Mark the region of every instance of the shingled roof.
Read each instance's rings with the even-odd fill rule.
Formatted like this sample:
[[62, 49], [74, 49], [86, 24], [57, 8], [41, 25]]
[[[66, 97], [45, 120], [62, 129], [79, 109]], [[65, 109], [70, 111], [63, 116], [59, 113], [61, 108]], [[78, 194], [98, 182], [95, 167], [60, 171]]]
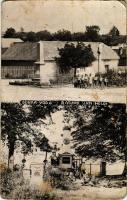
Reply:
[[[101, 47], [100, 49], [101, 55], [101, 59], [105, 60], [109, 59], [113, 60], [111, 59], [119, 59], [119, 57], [115, 51], [113, 50], [108, 46], [102, 43], [96, 42], [83, 42], [86, 46], [89, 45], [91, 45], [92, 50], [94, 55], [96, 59], [98, 58], [98, 54], [97, 53], [99, 45]], [[58, 57], [58, 48], [63, 48], [66, 42], [67, 41], [45, 41], [43, 42], [44, 46], [44, 60], [54, 60], [54, 57]], [[76, 42], [69, 42], [72, 43], [76, 45], [78, 43]]]
[[39, 44], [37, 43], [24, 42], [22, 43], [16, 43], [14, 44], [9, 48], [5, 51], [6, 52], [2, 54], [2, 60], [17, 60], [32, 61], [36, 61], [39, 57], [38, 52]]
[[[2, 56], [2, 60], [26, 60], [35, 61], [38, 59], [39, 55], [38, 56], [39, 48], [39, 43], [35, 43], [25, 42], [23, 43], [16, 43], [7, 50]], [[92, 50], [97, 60], [98, 54], [97, 55], [98, 47], [100, 47], [101, 57], [101, 59], [106, 60], [110, 59], [111, 60], [115, 59], [119, 59], [119, 57], [115, 51], [113, 50], [108, 46], [102, 43], [94, 42], [84, 42], [85, 45], [91, 45]], [[63, 48], [66, 42], [67, 41], [43, 41], [44, 53], [44, 60], [47, 61], [53, 61], [54, 59], [54, 57], [58, 57], [59, 56], [58, 52], [58, 48]], [[77, 44], [77, 42], [69, 42], [72, 43]]]

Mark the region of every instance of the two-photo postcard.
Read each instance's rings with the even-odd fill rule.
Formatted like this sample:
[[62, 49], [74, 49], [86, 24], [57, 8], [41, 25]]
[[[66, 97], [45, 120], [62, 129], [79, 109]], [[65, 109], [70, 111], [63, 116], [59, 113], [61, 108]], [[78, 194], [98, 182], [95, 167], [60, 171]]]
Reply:
[[127, 184], [126, 176], [127, 170], [127, 47], [126, 42], [127, 22], [126, 1], [94, 0], [11, 0], [1, 2], [1, 139], [0, 152], [0, 193], [1, 199], [22, 200], [26, 199], [39, 200], [118, 200], [127, 199], [127, 192], [126, 188]]

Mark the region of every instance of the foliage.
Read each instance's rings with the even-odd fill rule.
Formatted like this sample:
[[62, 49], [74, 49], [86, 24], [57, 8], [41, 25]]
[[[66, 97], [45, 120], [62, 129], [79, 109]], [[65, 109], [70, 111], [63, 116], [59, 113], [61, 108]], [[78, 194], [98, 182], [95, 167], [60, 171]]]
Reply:
[[56, 62], [57, 62], [61, 72], [63, 73], [67, 73], [73, 68], [75, 69], [74, 76], [76, 75], [76, 68], [81, 67], [86, 67], [90, 65], [95, 59], [90, 45], [86, 46], [85, 45], [84, 43], [79, 42], [75, 45], [74, 43], [66, 43], [64, 47], [65, 48], [58, 49], [59, 53], [59, 57], [55, 57]]
[[37, 32], [32, 32], [34, 31], [28, 32], [24, 32], [24, 31], [23, 27], [19, 32], [16, 32], [15, 29], [11, 28], [8, 28], [5, 33], [3, 37], [10, 38], [20, 38], [24, 41], [37, 42], [41, 40], [44, 41], [58, 40], [63, 41], [81, 41], [98, 42], [102, 42], [110, 46], [116, 45], [120, 43], [126, 43], [126, 36], [124, 35], [120, 35], [120, 34], [119, 30], [115, 26], [110, 30], [108, 34], [102, 35], [99, 34], [100, 30], [99, 26], [94, 25], [92, 26], [86, 26], [86, 31], [84, 32], [76, 32], [72, 33], [68, 30], [58, 30], [58, 31], [54, 33], [50, 33], [48, 30], [44, 30]]
[[[93, 157], [95, 159], [101, 158], [106, 160], [113, 161], [114, 161], [119, 158], [123, 158], [121, 153], [125, 153], [126, 147], [125, 142], [126, 144], [125, 128], [126, 130], [126, 120], [125, 105], [115, 104], [111, 105], [110, 103], [109, 105], [98, 107], [90, 111], [94, 114], [93, 115], [90, 119], [90, 113], [85, 111], [81, 114], [77, 114], [81, 116], [79, 117], [81, 118], [78, 117], [76, 122], [77, 130], [72, 133], [75, 143], [74, 147], [75, 146], [77, 153], [84, 157], [89, 158]], [[89, 118], [89, 121], [85, 120]], [[80, 119], [82, 119], [82, 124], [80, 120]], [[86, 117], [83, 116], [86, 115]]]
[[56, 40], [65, 41], [71, 41], [72, 40], [72, 36], [70, 31], [66, 30], [62, 29], [64, 30], [60, 30], [53, 34], [53, 38]]
[[53, 39], [53, 37], [51, 33], [49, 31], [45, 30], [44, 31], [40, 31], [36, 33], [37, 41], [43, 40], [41, 41], [49, 41]]
[[117, 27], [113, 26], [111, 30], [109, 31], [109, 35], [111, 35], [113, 37], [119, 36], [120, 34], [119, 29], [118, 31]]
[[7, 29], [4, 35], [4, 38], [12, 38], [16, 36], [16, 32], [14, 28], [11, 27]]
[[44, 184], [42, 189], [40, 188], [32, 188], [29, 183], [25, 181], [20, 173], [21, 172], [16, 172], [9, 170], [4, 172], [1, 175], [1, 194], [3, 198], [8, 199], [13, 199], [17, 200], [22, 199], [30, 199], [39, 200], [43, 199], [48, 200], [58, 200], [57, 196], [53, 193], [48, 190], [48, 189], [44, 191]]
[[121, 72], [121, 73], [113, 71], [114, 70], [108, 70], [108, 72], [101, 75], [104, 77], [107, 77], [108, 81], [108, 85], [111, 86], [118, 86], [116, 87], [121, 86], [126, 86], [127, 84], [127, 72]]
[[1, 107], [2, 111], [1, 122], [1, 138], [3, 141], [7, 140], [7, 144], [9, 149], [9, 158], [12, 156], [16, 147], [16, 141], [22, 141], [22, 144], [24, 151], [30, 151], [32, 146], [31, 141], [28, 136], [31, 132], [30, 126], [26, 123], [26, 119], [25, 112], [20, 104], [13, 103], [11, 104], [6, 103], [2, 103]]
[[76, 33], [72, 33], [72, 41], [86, 41], [86, 37], [84, 32], [74, 32]]
[[32, 122], [36, 122], [38, 119], [42, 118], [40, 119], [46, 119], [46, 116], [50, 117], [51, 123], [53, 123], [52, 119], [51, 114], [52, 113], [57, 109], [57, 107], [54, 103], [54, 105], [49, 103], [45, 104], [42, 102], [43, 103], [40, 102], [31, 104], [31, 106], [29, 106], [29, 110], [30, 110], [28, 117], [28, 121], [34, 123]]
[[32, 42], [36, 42], [37, 41], [36, 34], [37, 33], [30, 31], [32, 32], [28, 32], [26, 36], [27, 37], [27, 41]]
[[[24, 105], [16, 103], [2, 103], [1, 110], [2, 108], [1, 127], [2, 132], [1, 134], [1, 138], [3, 142], [7, 141], [7, 145], [9, 150], [8, 160], [8, 162], [12, 155], [13, 156], [14, 152], [17, 147], [17, 146], [21, 146], [22, 150], [21, 148], [22, 153], [26, 154], [33, 151], [33, 143], [38, 147], [44, 151], [51, 151], [51, 148], [48, 142], [48, 139], [41, 132], [41, 134], [33, 127], [32, 126], [34, 123], [35, 127], [39, 119], [45, 119], [47, 115], [50, 119], [49, 123], [53, 123], [52, 117], [51, 114], [56, 109], [56, 105], [53, 106], [49, 104], [46, 105], [42, 104], [34, 104], [29, 107], [27, 106], [25, 107]], [[39, 123], [43, 123], [42, 121]]]
[[49, 144], [48, 142], [50, 141], [44, 136], [43, 137], [41, 133], [39, 137], [39, 135], [36, 136], [35, 141], [36, 146], [38, 147], [43, 151], [49, 152], [53, 149], [52, 148]]
[[18, 172], [13, 172], [9, 169], [4, 170], [6, 171], [1, 172], [1, 195], [5, 198], [9, 197], [9, 196], [13, 190], [14, 190], [16, 186], [24, 182], [23, 181], [23, 180], [21, 176], [21, 172], [20, 171]]
[[99, 33], [100, 29], [98, 26], [94, 25], [95, 26], [86, 26], [85, 38], [87, 42], [88, 41], [97, 42], [98, 41], [99, 43], [100, 37]]

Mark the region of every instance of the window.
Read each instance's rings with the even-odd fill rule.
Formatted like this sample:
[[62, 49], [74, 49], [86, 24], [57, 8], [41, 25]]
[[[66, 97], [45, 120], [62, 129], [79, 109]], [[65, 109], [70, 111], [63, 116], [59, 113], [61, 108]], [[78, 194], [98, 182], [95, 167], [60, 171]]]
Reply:
[[62, 159], [62, 163], [65, 164], [70, 164], [70, 157], [63, 157]]
[[109, 65], [105, 65], [105, 69], [107, 73], [109, 70]]

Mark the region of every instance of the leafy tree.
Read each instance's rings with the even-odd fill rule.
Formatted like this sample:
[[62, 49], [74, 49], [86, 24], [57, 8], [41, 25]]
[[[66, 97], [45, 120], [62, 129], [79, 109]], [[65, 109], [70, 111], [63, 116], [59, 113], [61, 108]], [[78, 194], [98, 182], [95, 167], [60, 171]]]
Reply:
[[79, 32], [75, 32], [77, 33], [73, 33], [72, 36], [72, 40], [75, 41], [86, 41], [85, 33]]
[[120, 33], [118, 29], [116, 28], [118, 27], [113, 26], [113, 28], [109, 31], [109, 35], [113, 37], [113, 38], [120, 35]]
[[48, 41], [52, 40], [52, 35], [49, 31], [45, 30], [43, 31], [37, 32], [36, 35], [38, 41], [42, 40], [43, 41]]
[[32, 143], [31, 145], [31, 140], [28, 136], [31, 132], [31, 130], [29, 126], [26, 122], [25, 112], [23, 110], [21, 105], [15, 103], [13, 104], [6, 103], [2, 103], [1, 110], [2, 108], [1, 125], [1, 138], [3, 141], [7, 141], [7, 145], [9, 150], [8, 160], [8, 164], [9, 166], [9, 161], [10, 159], [13, 155], [16, 147], [16, 143], [17, 141], [21, 141], [24, 152], [26, 152], [31, 151]]
[[[81, 116], [79, 117], [78, 117], [76, 122], [77, 130], [72, 133], [75, 143], [74, 147], [75, 146], [77, 153], [84, 157], [97, 159], [99, 158], [104, 159], [108, 161], [114, 161], [118, 159], [123, 159], [123, 156], [126, 157], [126, 120], [125, 105], [116, 104], [110, 105], [112, 104], [95, 108], [94, 108], [90, 115], [90, 112], [85, 110], [82, 114], [82, 117], [79, 113], [77, 114]], [[80, 118], [82, 119], [82, 124], [80, 119]], [[126, 168], [123, 172], [125, 173]], [[89, 120], [85, 120], [88, 119], [89, 118]]]
[[36, 34], [37, 33], [30, 31], [32, 32], [28, 32], [26, 36], [26, 40], [30, 42], [36, 42], [37, 41]]
[[40, 102], [35, 104], [34, 103], [30, 105], [29, 110], [30, 108], [30, 111], [28, 117], [29, 122], [33, 122], [31, 123], [37, 122], [38, 119], [46, 119], [47, 116], [48, 118], [49, 116], [50, 120], [51, 125], [53, 122], [51, 113], [52, 114], [57, 108], [57, 104], [54, 104], [50, 103], [52, 104], [48, 103], [48, 104], [41, 103]]
[[8, 161], [8, 166], [9, 164], [10, 159], [13, 155], [18, 143], [20, 144], [22, 148], [21, 150], [23, 154], [26, 154], [33, 151], [32, 147], [33, 147], [34, 144], [38, 147], [44, 151], [46, 151], [46, 156], [48, 151], [51, 151], [51, 147], [48, 143], [48, 140], [43, 133], [40, 134], [36, 129], [31, 126], [33, 123], [36, 127], [36, 123], [39, 118], [45, 118], [47, 114], [51, 119], [51, 123], [53, 123], [52, 120], [50, 112], [53, 112], [50, 105], [44, 106], [40, 105], [35, 106], [35, 104], [30, 106], [30, 108], [29, 112], [27, 112], [25, 107], [21, 104], [11, 103], [2, 103], [1, 110], [2, 108], [1, 127], [1, 138], [3, 142], [7, 141], [7, 145], [9, 150]]
[[103, 37], [102, 35], [102, 41], [106, 44], [110, 46], [114, 46], [119, 44], [124, 38], [123, 36], [120, 36], [120, 33], [118, 29], [116, 28], [118, 27], [113, 26], [113, 28], [109, 31], [110, 32]]
[[64, 30], [60, 30], [53, 34], [53, 38], [54, 40], [67, 41], [71, 41], [72, 40], [72, 36], [70, 31], [66, 30], [62, 29]]
[[95, 26], [86, 26], [85, 36], [85, 40], [87, 41], [98, 42], [100, 41], [100, 37], [99, 33], [100, 29], [99, 26], [93, 25]]
[[8, 28], [6, 31], [4, 35], [4, 38], [12, 38], [16, 36], [16, 32], [14, 28], [10, 27], [12, 28]]
[[79, 42], [75, 45], [74, 43], [66, 43], [64, 47], [65, 48], [58, 49], [59, 53], [59, 57], [56, 57], [55, 59], [62, 73], [67, 73], [72, 69], [74, 68], [74, 78], [76, 75], [76, 69], [79, 67], [86, 67], [90, 65], [95, 59], [90, 45], [86, 46], [85, 45], [84, 43]]

